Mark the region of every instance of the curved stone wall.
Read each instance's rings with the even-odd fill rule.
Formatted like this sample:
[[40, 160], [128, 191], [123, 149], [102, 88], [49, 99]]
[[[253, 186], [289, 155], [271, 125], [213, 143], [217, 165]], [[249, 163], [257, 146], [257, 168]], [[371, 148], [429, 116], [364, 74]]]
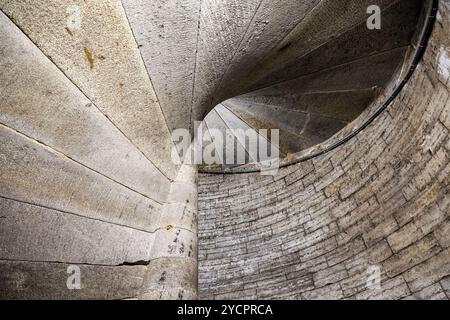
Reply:
[[[258, 174], [214, 175], [199, 175], [199, 298], [264, 299], [286, 298], [293, 299], [367, 299], [374, 298], [397, 299], [450, 299], [450, 164], [450, 88], [449, 63], [450, 1], [441, 1], [436, 24], [426, 53], [411, 80], [389, 108], [358, 136], [339, 148], [320, 157], [282, 169], [276, 176], [262, 176]], [[380, 272], [380, 286], [372, 286], [373, 276]]]

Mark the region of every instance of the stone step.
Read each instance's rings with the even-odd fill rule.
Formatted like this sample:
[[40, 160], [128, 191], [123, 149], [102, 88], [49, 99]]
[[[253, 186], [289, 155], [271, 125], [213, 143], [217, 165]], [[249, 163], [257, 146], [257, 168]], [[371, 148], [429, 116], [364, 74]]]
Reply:
[[265, 72], [265, 76], [254, 83], [248, 90], [253, 90], [288, 79], [293, 79], [325, 69], [344, 64], [400, 47], [404, 47], [410, 45], [414, 35], [417, 30], [416, 26], [421, 12], [421, 0], [402, 0], [383, 11], [381, 17], [382, 26], [380, 30], [372, 30], [367, 27], [367, 22], [365, 21], [335, 37], [330, 38], [327, 42], [321, 45], [316, 49], [306, 55], [301, 51], [295, 54], [294, 51], [287, 61], [283, 61], [282, 64], [274, 64], [272, 72]]
[[[284, 25], [290, 22], [289, 18], [293, 14], [298, 14], [301, 19], [297, 20], [290, 30], [285, 30], [286, 32], [275, 39], [267, 37], [266, 33], [270, 35], [277, 31], [267, 31], [264, 19], [257, 24], [263, 27], [249, 28], [248, 37], [254, 41], [246, 44], [238, 53], [231, 68], [224, 77], [223, 84], [221, 99], [227, 99], [245, 93], [255, 81], [290, 63], [295, 58], [305, 55], [357, 25], [368, 19], [367, 8], [372, 5], [377, 5], [382, 9], [387, 8], [401, 0], [346, 0], [340, 1], [326, 0], [321, 2], [313, 1], [296, 1], [301, 3], [314, 5], [305, 13], [297, 8], [293, 8], [287, 16], [287, 22], [280, 22]], [[266, 32], [261, 34], [257, 32], [261, 28]], [[284, 15], [273, 19], [284, 19]]]
[[2, 178], [2, 187], [0, 191], [0, 196], [6, 198], [78, 215], [93, 219], [150, 232], [154, 232], [158, 227], [161, 210], [161, 205], [77, 163], [63, 155], [0, 124], [0, 138], [2, 142], [0, 161], [0, 174]]
[[264, 94], [252, 96], [251, 94], [237, 97], [231, 100], [249, 104], [253, 103], [269, 105], [288, 110], [324, 116], [346, 122], [350, 122], [360, 115], [365, 109], [376, 97], [379, 91], [370, 87], [369, 89], [313, 93], [300, 93], [294, 90], [282, 92], [273, 91], [273, 92], [268, 91]]
[[[141, 57], [120, 0], [86, 2], [81, 0], [73, 1], [44, 1], [0, 0], [0, 8], [7, 16], [14, 18], [14, 22], [52, 61], [110, 120], [146, 157], [170, 179], [175, 179], [178, 169], [171, 160], [172, 144], [171, 137], [159, 104]], [[72, 22], [79, 19], [80, 26]]]
[[0, 117], [1, 123], [64, 154], [75, 161], [120, 183], [158, 202], [166, 201], [171, 183], [127, 138], [120, 130], [116, 128], [80, 90], [6, 17], [0, 13], [0, 49], [3, 53], [0, 57], [0, 86], [2, 93], [2, 103]]
[[408, 47], [402, 47], [368, 57], [339, 66], [328, 69], [322, 71], [279, 83], [247, 93], [245, 97], [267, 95], [276, 95], [281, 96], [296, 93], [317, 93], [335, 91], [364, 90], [375, 87], [384, 88], [394, 75], [402, 66]]

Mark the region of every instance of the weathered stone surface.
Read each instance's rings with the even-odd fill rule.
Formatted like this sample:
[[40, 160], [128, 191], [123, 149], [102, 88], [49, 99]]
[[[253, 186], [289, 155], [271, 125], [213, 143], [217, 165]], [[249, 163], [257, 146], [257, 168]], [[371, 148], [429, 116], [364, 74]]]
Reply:
[[450, 277], [446, 277], [440, 281], [440, 283], [447, 297], [447, 299], [450, 299]]
[[450, 265], [448, 262], [450, 250], [446, 249], [437, 255], [420, 264], [406, 272], [404, 276], [411, 290], [416, 291], [420, 290], [436, 282], [449, 275], [450, 269]]
[[193, 115], [193, 119], [202, 119], [211, 108], [220, 101], [215, 101], [214, 94], [219, 88], [224, 73], [229, 67], [248, 27], [251, 22], [258, 7], [261, 2], [260, 0], [239, 1], [233, 0], [202, 0], [201, 5], [199, 27], [197, 60], [195, 72]]
[[[391, 51], [379, 53], [361, 60], [354, 61], [318, 72], [306, 75], [254, 91], [251, 95], [263, 95], [269, 93], [273, 95], [293, 92], [300, 93], [311, 93], [350, 90], [362, 90], [378, 86], [383, 87], [391, 79], [396, 68], [401, 64], [401, 60], [405, 52], [406, 48], [398, 48]], [[369, 67], [371, 74], [366, 74]]]
[[[347, 2], [354, 7], [356, 13], [361, 22], [360, 24], [355, 24], [338, 35], [337, 39], [333, 38], [325, 42], [311, 52], [305, 55], [305, 47], [292, 51], [288, 60], [280, 59], [281, 63], [273, 66], [274, 70], [252, 86], [256, 88], [287, 79], [293, 79], [300, 76], [352, 61], [357, 60], [375, 53], [389, 50], [410, 44], [421, 7], [421, 0], [399, 1], [383, 2], [390, 7], [386, 7], [381, 16], [382, 28], [376, 32], [367, 28], [367, 21], [361, 17], [367, 7], [367, 3]], [[285, 50], [291, 50], [293, 33], [297, 33], [296, 37], [306, 37], [301, 33], [301, 27], [312, 27], [307, 24], [316, 23], [311, 16], [308, 22], [303, 21], [288, 37], [278, 48], [291, 43]], [[317, 9], [322, 10], [327, 6], [336, 5], [335, 3], [329, 2], [319, 4], [323, 8]], [[311, 38], [310, 43], [316, 41], [325, 34], [321, 34]], [[326, 31], [333, 33], [337, 31], [336, 24], [332, 24], [335, 28]], [[359, 44], [347, 49], [346, 47], [350, 42]], [[263, 66], [271, 60], [272, 56], [261, 62]], [[375, 1], [372, 5], [382, 4]], [[341, 3], [340, 10], [346, 5]], [[329, 14], [336, 14], [335, 10]], [[317, 28], [317, 32], [324, 31]], [[361, 4], [361, 8], [355, 8]], [[344, 16], [337, 19], [345, 19]], [[273, 51], [273, 55], [278, 55]], [[280, 69], [280, 64], [284, 66]], [[342, 26], [338, 24], [338, 28]]]
[[[371, 5], [377, 5], [381, 8], [384, 9], [396, 3], [396, 0], [366, 0], [362, 1], [346, 0], [339, 3], [335, 1], [329, 0], [313, 3], [315, 6], [313, 10], [295, 25], [293, 29], [279, 41], [275, 47], [269, 47], [262, 60], [256, 60], [250, 64], [253, 68], [253, 74], [246, 77], [244, 82], [239, 84], [244, 87], [259, 78], [263, 75], [267, 75], [277, 69], [278, 70], [301, 57], [305, 56], [319, 47], [327, 43], [339, 34], [342, 34], [367, 20], [367, 8]], [[330, 24], [328, 21], [334, 21]]]
[[153, 272], [147, 272], [143, 283], [144, 283], [142, 291], [144, 293], [139, 296], [138, 299], [177, 300], [195, 299], [197, 295], [197, 262], [193, 259], [187, 259], [161, 258], [152, 261], [148, 267]]
[[[83, 265], [74, 265], [58, 263], [28, 262], [0, 261], [0, 284], [0, 297], [3, 299], [31, 299], [36, 300], [47, 299], [123, 299], [138, 296], [141, 292], [143, 282], [147, 268], [144, 266], [124, 266], [118, 267]], [[72, 269], [67, 269], [71, 266], [79, 267], [80, 272], [81, 290], [68, 290], [67, 283], [69, 276], [73, 274]]]
[[301, 294], [302, 299], [307, 300], [338, 300], [343, 298], [342, 290], [341, 289], [338, 283], [333, 285], [331, 285], [321, 288], [317, 290], [308, 291], [304, 293]]
[[200, 0], [171, 0], [162, 2], [151, 0], [124, 0], [123, 4], [140, 50], [168, 124], [170, 130], [181, 128], [192, 128], [191, 120], [201, 120], [191, 118], [198, 37], [200, 10]]
[[[279, 174], [269, 178], [256, 174], [226, 175], [200, 175], [199, 186], [199, 297], [211, 299], [249, 297], [260, 298], [323, 299], [448, 299], [448, 281], [450, 261], [448, 249], [448, 174], [449, 158], [446, 146], [448, 131], [445, 125], [448, 106], [449, 89], [436, 68], [439, 44], [446, 41], [441, 39], [450, 29], [450, 22], [446, 14], [436, 26], [424, 59], [402, 92], [384, 113], [354, 139], [325, 155], [280, 170]], [[371, 76], [361, 79], [350, 76], [351, 81], [317, 80], [317, 88], [314, 88], [313, 74], [299, 81], [298, 90], [320, 89], [319, 83], [330, 85], [330, 89], [341, 90], [353, 80], [356, 88], [371, 80]], [[271, 103], [267, 98], [273, 96], [282, 106], [285, 87], [280, 86], [279, 94], [261, 90], [262, 97], [256, 91], [245, 103], [251, 104], [252, 97], [259, 97], [258, 103]], [[368, 287], [369, 273], [374, 268], [380, 271], [380, 289]], [[325, 1], [322, 5], [333, 5]]]
[[356, 295], [355, 298], [361, 300], [381, 300], [379, 299], [388, 300], [397, 300], [405, 297], [409, 295], [410, 293], [409, 289], [406, 283], [401, 276], [388, 281], [381, 283], [381, 289], [369, 289], [361, 293]]
[[[449, 185], [449, 143], [448, 110], [450, 99], [448, 58], [450, 19], [448, 0], [442, 0], [439, 15], [425, 55], [409, 82], [388, 108], [352, 139], [325, 154], [282, 169], [273, 177], [254, 174], [196, 176], [196, 166], [176, 166], [171, 160], [172, 144], [168, 130], [180, 126], [188, 127], [219, 101], [276, 81], [273, 86], [256, 91], [238, 99], [243, 115], [247, 107], [254, 114], [249, 127], [278, 125], [293, 142], [289, 149], [302, 144], [298, 134], [322, 144], [301, 153], [304, 157], [334, 143], [363, 124], [397, 87], [397, 77], [406, 75], [416, 44], [417, 33], [409, 44], [416, 24], [418, 0], [342, 1], [247, 1], [244, 5], [232, 0], [147, 1], [62, 1], [0, 0], [0, 18], [11, 32], [2, 36], [0, 67], [0, 92], [6, 103], [0, 118], [0, 297], [11, 299], [39, 298], [192, 299], [198, 297], [220, 299], [448, 299], [450, 267], [448, 240]], [[374, 32], [372, 42], [364, 36], [368, 5], [379, 4], [390, 28]], [[81, 272], [81, 290], [67, 290], [68, 263], [76, 263]], [[223, 108], [214, 114], [222, 123], [222, 130], [243, 124], [226, 118]], [[81, 25], [77, 27], [73, 10], [81, 9]], [[339, 116], [335, 111], [349, 103], [348, 109]], [[369, 286], [372, 279], [380, 285], [379, 289]], [[337, 135], [322, 141], [346, 125]], [[197, 233], [197, 206], [200, 212]], [[308, 98], [316, 112], [308, 108]]]
[[19, 202], [0, 198], [0, 211], [2, 216], [0, 226], [0, 259], [8, 260], [62, 262], [81, 264], [119, 265], [125, 263], [134, 263], [140, 261], [147, 261], [151, 259], [150, 253], [155, 239], [155, 234], [103, 222]]
[[[224, 92], [218, 91], [222, 96], [230, 95], [232, 88], [239, 86], [239, 90], [243, 90], [242, 81], [248, 77], [250, 71], [254, 70], [256, 63], [266, 55], [272, 49], [277, 46], [284, 37], [312, 10], [319, 1], [316, 0], [307, 2], [291, 0], [287, 1], [273, 0], [263, 0], [260, 3], [244, 35], [242, 35], [239, 47], [234, 50], [235, 54], [231, 63], [221, 79], [221, 88]], [[280, 14], [273, 14], [274, 10]]]
[[171, 162], [172, 141], [156, 96], [143, 63], [120, 0], [86, 2], [82, 0], [71, 1], [23, 0], [1, 0], [0, 9], [8, 15], [24, 32], [66, 75], [111, 121], [146, 157], [170, 179], [176, 177], [177, 167]]
[[275, 105], [254, 102], [247, 103], [237, 102], [233, 99], [226, 102], [226, 104], [231, 106], [231, 111], [237, 110], [241, 111], [242, 118], [246, 121], [247, 117], [243, 114], [249, 113], [255, 118], [268, 125], [257, 129], [277, 129], [282, 128], [283, 133], [287, 131], [293, 136], [295, 135], [297, 139], [286, 137], [281, 135], [280, 139], [284, 145], [291, 140], [300, 140], [301, 144], [296, 147], [292, 152], [296, 152], [311, 147], [325, 140], [344, 127], [346, 122], [316, 114], [311, 113], [294, 111]]
[[[311, 143], [311, 138], [307, 137], [303, 137], [300, 140], [298, 134], [288, 130], [277, 125], [273, 119], [257, 115], [249, 109], [250, 104], [246, 103], [235, 103], [232, 99], [222, 103], [229, 108], [235, 115], [242, 119], [251, 127], [257, 130], [264, 129], [279, 129], [279, 144], [280, 154], [283, 156], [287, 154], [295, 152], [305, 147], [305, 143]], [[275, 113], [268, 111], [272, 114]], [[299, 118], [303, 116], [300, 115]]]
[[174, 226], [189, 230], [195, 233], [197, 229], [197, 211], [190, 206], [186, 204], [178, 203], [174, 203], [172, 204], [166, 204], [163, 208], [160, 219], [159, 225], [165, 228], [175, 227]]
[[156, 232], [156, 239], [154, 244], [152, 248], [151, 256], [156, 258], [163, 257], [179, 257], [190, 258], [194, 259], [197, 255], [197, 240], [194, 234], [190, 231], [174, 227], [168, 226]]
[[402, 273], [408, 269], [430, 258], [441, 251], [441, 249], [437, 242], [435, 238], [431, 236], [428, 236], [407, 248], [383, 262], [383, 267], [386, 271], [388, 276], [392, 277]]
[[204, 120], [212, 139], [216, 151], [215, 155], [215, 159], [220, 160], [219, 164], [220, 162], [225, 167], [231, 167], [236, 166], [237, 162], [236, 158], [236, 154], [234, 144], [226, 143], [226, 137], [230, 135], [230, 133], [226, 131], [230, 129], [216, 110], [212, 110], [207, 116]]
[[2, 53], [0, 60], [0, 84], [2, 99], [0, 119], [1, 123], [66, 155], [72, 159], [125, 185], [129, 188], [144, 194], [154, 200], [161, 202], [167, 199], [170, 186], [169, 180], [150, 162], [146, 158], [83, 94], [6, 16], [0, 13], [0, 41]]
[[444, 300], [448, 299], [443, 289], [440, 284], [434, 284], [430, 286], [426, 288], [425, 288], [419, 292], [416, 293], [412, 296], [416, 299], [425, 300]]
[[354, 90], [335, 92], [311, 93], [301, 93], [297, 91], [286, 91], [281, 94], [277, 94], [273, 91], [269, 91], [265, 94], [257, 94], [253, 92], [231, 99], [234, 101], [244, 101], [250, 103], [263, 103], [273, 105], [285, 109], [296, 111], [301, 111], [326, 116], [340, 120], [349, 122], [355, 119], [367, 106], [374, 98], [377, 92], [373, 88], [364, 90]]
[[[254, 128], [250, 126], [233, 113], [226, 107], [222, 103], [213, 110], [218, 114], [225, 124], [228, 130], [242, 130], [246, 133], [247, 137], [244, 135], [234, 135], [237, 145], [232, 149], [236, 150], [236, 154], [239, 155], [245, 156], [245, 162], [258, 163], [259, 161], [268, 160], [266, 159], [259, 159], [258, 150], [255, 148], [251, 148], [248, 146], [257, 146], [259, 142], [259, 139], [263, 139]], [[211, 123], [212, 128], [215, 128], [215, 124]], [[237, 164], [237, 156], [235, 160]]]

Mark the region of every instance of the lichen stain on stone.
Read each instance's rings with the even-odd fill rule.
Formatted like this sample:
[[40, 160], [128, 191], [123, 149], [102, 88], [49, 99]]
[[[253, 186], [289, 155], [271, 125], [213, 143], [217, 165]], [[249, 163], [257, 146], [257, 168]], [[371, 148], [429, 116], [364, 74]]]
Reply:
[[445, 48], [441, 47], [438, 57], [438, 67], [437, 69], [440, 75], [441, 74], [447, 80], [450, 76], [450, 63], [449, 50]]
[[87, 47], [84, 47], [84, 52], [85, 56], [89, 63], [90, 67], [90, 69], [93, 69], [94, 67], [94, 61], [92, 53], [91, 53]]

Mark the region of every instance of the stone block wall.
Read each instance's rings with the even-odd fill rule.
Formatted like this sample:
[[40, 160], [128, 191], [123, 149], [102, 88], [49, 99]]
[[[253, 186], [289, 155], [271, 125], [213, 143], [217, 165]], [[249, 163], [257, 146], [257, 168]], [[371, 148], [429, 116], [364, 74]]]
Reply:
[[[191, 0], [164, 0], [165, 8], [150, 0], [90, 0], [0, 0], [0, 299], [188, 299], [199, 298], [304, 298], [392, 298], [449, 299], [450, 278], [449, 233], [450, 72], [449, 67], [450, 0], [441, 0], [441, 10], [427, 53], [410, 83], [391, 106], [372, 125], [342, 147], [320, 157], [281, 169], [275, 177], [249, 174], [197, 176], [196, 168], [175, 164], [171, 158], [171, 128], [188, 125], [213, 107], [213, 100], [235, 95], [255, 81], [270, 76], [277, 62], [265, 50], [285, 39], [286, 32], [299, 25], [315, 31], [321, 20], [312, 16], [298, 24], [316, 4], [339, 19], [339, 28], [327, 24], [324, 37], [297, 52], [293, 46], [276, 59], [291, 60], [353, 25], [344, 11], [348, 8], [334, 1], [248, 1], [244, 3]], [[381, 289], [367, 290], [368, 270], [380, 269]], [[72, 4], [83, 17], [81, 26], [71, 30], [68, 18]], [[70, 270], [80, 269], [80, 288], [69, 288]], [[294, 29], [300, 47], [307, 33]], [[268, 69], [255, 67], [266, 56], [269, 60]], [[344, 1], [361, 7], [372, 1]], [[253, 80], [247, 77], [252, 68], [258, 70]], [[358, 19], [365, 18], [365, 11], [356, 10]], [[396, 0], [378, 0], [384, 7]], [[229, 44], [236, 52], [221, 49]]]
[[[449, 74], [450, 38], [450, 1], [441, 1], [436, 24], [425, 55], [409, 83], [387, 110], [355, 138], [337, 149], [317, 158], [281, 169], [276, 176], [262, 176], [258, 174], [216, 175], [199, 175], [199, 296], [203, 299], [384, 299], [450, 299], [450, 293], [450, 134], [450, 78]], [[371, 286], [373, 270], [380, 271], [380, 286]]]

